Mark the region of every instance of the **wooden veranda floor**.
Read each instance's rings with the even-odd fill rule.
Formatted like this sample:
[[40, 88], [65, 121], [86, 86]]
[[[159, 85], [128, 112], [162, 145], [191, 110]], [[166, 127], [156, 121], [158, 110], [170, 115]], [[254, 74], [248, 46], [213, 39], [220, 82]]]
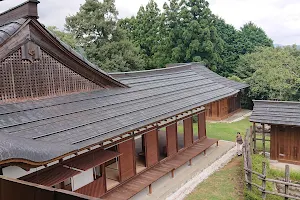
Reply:
[[153, 183], [160, 178], [178, 168], [186, 163], [190, 160], [203, 152], [207, 149], [214, 144], [219, 140], [206, 138], [197, 143], [190, 147], [178, 153], [178, 154], [159, 163], [150, 169], [134, 177], [128, 181], [113, 189], [103, 196], [102, 195], [101, 199], [114, 200], [124, 200], [130, 198], [144, 189]]

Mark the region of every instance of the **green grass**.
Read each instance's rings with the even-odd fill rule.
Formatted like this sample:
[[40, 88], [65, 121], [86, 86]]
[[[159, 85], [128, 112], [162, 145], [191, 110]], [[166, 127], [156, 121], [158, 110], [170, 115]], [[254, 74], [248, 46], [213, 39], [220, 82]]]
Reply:
[[[243, 136], [245, 133], [246, 129], [250, 127], [251, 125], [250, 121], [249, 123], [249, 118], [246, 118], [242, 120], [237, 122], [229, 123], [221, 123], [223, 122], [217, 123], [207, 122], [206, 125], [207, 133], [207, 137], [230, 141], [235, 141], [237, 131], [238, 132], [240, 132]], [[198, 127], [197, 123], [194, 123], [193, 125], [194, 133], [197, 134], [197, 131]], [[183, 126], [181, 125], [178, 126], [178, 131], [179, 133], [183, 133]]]
[[239, 200], [243, 199], [243, 176], [242, 161], [242, 157], [236, 157], [226, 166], [220, 170], [216, 172], [207, 179], [198, 185], [193, 192], [186, 197], [186, 200]]
[[[244, 136], [246, 132], [246, 130], [253, 124], [249, 122], [249, 118], [248, 117], [240, 121], [231, 123], [226, 123], [220, 122], [216, 123], [212, 122], [208, 122], [206, 123], [207, 137], [211, 138], [215, 138], [221, 140], [231, 141], [235, 141], [236, 137], [236, 133], [239, 132]], [[261, 152], [263, 148], [262, 141], [257, 141], [257, 150]], [[193, 123], [193, 130], [196, 135], [198, 131], [197, 132], [198, 127], [197, 123]], [[178, 128], [178, 133], [183, 133], [183, 125], [179, 125]], [[266, 151], [268, 152], [270, 148], [270, 143], [266, 141]], [[262, 138], [262, 136], [258, 135], [257, 138]], [[266, 139], [270, 139], [267, 135]]]

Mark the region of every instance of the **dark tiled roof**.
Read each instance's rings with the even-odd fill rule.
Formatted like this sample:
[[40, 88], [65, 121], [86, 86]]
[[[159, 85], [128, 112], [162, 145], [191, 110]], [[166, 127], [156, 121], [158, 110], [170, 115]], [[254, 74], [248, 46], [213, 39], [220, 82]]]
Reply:
[[[129, 79], [126, 81], [135, 87], [104, 90], [81, 93], [40, 100], [19, 103], [0, 105], [0, 159], [4, 160], [17, 157], [38, 162], [50, 160], [64, 154], [105, 140], [183, 112], [229, 96], [236, 94], [238, 90], [224, 86], [196, 73], [193, 70], [179, 67], [160, 70], [154, 72], [141, 72], [143, 78], [138, 77]], [[17, 154], [10, 149], [17, 149]], [[8, 144], [3, 146], [3, 142]], [[39, 156], [41, 152], [44, 156]]]
[[239, 90], [245, 88], [249, 87], [249, 85], [247, 84], [234, 81], [230, 80], [215, 73], [204, 66], [202, 65], [194, 65], [192, 68], [194, 71], [200, 75], [210, 79], [213, 81], [217, 82], [231, 88]]
[[270, 124], [291, 125], [296, 126], [300, 126], [300, 102], [277, 101], [270, 101], [254, 100], [254, 105], [253, 112], [250, 118], [250, 121], [255, 122]]
[[198, 63], [192, 63], [188, 64], [178, 63], [180, 64], [176, 64], [168, 65], [172, 67], [153, 70], [136, 72], [113, 73], [111, 73], [112, 76], [118, 79], [122, 82], [129, 85], [129, 86], [133, 87], [140, 84], [146, 84], [153, 79], [160, 81], [156, 77], [159, 76], [163, 79], [167, 79], [170, 77], [167, 73], [173, 72], [172, 73], [171, 77], [174, 78], [173, 74], [176, 73], [180, 76], [182, 72], [182, 70], [189, 70], [191, 74], [192, 73], [197, 74], [210, 80], [228, 87], [236, 90], [240, 90], [248, 87], [248, 85], [244, 83], [236, 82], [223, 77], [215, 73], [204, 66]]
[[21, 19], [14, 21], [11, 22], [7, 24], [0, 26], [0, 46], [3, 43], [15, 33], [25, 22], [27, 20], [22, 18]]

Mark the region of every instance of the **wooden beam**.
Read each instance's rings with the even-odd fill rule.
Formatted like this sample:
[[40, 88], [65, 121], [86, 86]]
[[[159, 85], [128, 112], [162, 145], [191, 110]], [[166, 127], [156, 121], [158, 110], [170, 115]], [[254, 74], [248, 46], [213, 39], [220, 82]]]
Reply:
[[36, 0], [30, 0], [26, 2], [25, 2], [10, 9], [0, 14], [0, 25], [6, 24], [12, 21], [17, 20], [21, 18], [32, 18], [37, 19], [38, 17], [38, 13], [37, 4], [40, 2]]

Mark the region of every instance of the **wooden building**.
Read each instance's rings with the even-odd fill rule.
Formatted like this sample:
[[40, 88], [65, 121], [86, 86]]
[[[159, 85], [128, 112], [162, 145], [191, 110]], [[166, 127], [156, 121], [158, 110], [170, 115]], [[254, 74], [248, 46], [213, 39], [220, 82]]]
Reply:
[[[215, 73], [204, 66], [202, 65], [198, 65], [197, 67], [193, 67], [194, 71], [201, 76], [208, 78], [212, 81], [216, 82], [223, 85], [236, 90], [236, 93], [232, 95], [216, 101], [212, 102], [211, 102], [205, 106], [206, 108], [206, 118], [207, 120], [218, 121], [225, 119], [238, 112], [241, 110], [241, 99], [245, 89], [250, 86], [247, 84], [233, 81], [223, 77]], [[168, 64], [167, 67], [182, 66], [186, 65], [183, 63], [178, 63], [174, 64]]]
[[[52, 197], [62, 195], [88, 195], [80, 198], [94, 197], [104, 199], [128, 199], [148, 186], [151, 194], [151, 184], [168, 173], [174, 174], [175, 170], [203, 152], [219, 141], [206, 137], [205, 114], [205, 105], [237, 94], [240, 90], [223, 84], [201, 73], [207, 68], [197, 63], [188, 64], [162, 69], [137, 72], [109, 74], [101, 70], [50, 33], [38, 20], [37, 1], [31, 0], [1, 14], [0, 15], [0, 175], [18, 179], [14, 181], [0, 176], [0, 199], [30, 199], [34, 196], [41, 195], [41, 191]], [[198, 128], [194, 133], [192, 121], [193, 116], [197, 116]], [[177, 133], [178, 124], [182, 121], [185, 133]], [[71, 197], [66, 199], [80, 199]]]
[[300, 164], [300, 102], [274, 101], [262, 101], [254, 100], [254, 106], [253, 113], [249, 120], [255, 123], [267, 124], [271, 126], [270, 137], [270, 156], [272, 160], [277, 160], [281, 162], [284, 162], [296, 164]]

